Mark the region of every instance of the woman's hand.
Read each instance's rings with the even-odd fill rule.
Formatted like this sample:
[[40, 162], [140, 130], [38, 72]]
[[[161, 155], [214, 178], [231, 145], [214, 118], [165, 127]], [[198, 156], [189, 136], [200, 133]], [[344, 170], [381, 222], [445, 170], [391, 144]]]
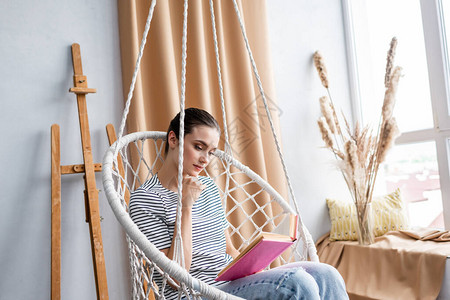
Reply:
[[239, 252], [234, 246], [232, 242], [230, 237], [229, 230], [231, 228], [227, 228], [228, 229], [225, 229], [226, 247], [226, 253], [230, 255], [234, 259], [240, 254]]
[[[192, 260], [192, 207], [199, 197], [202, 190], [206, 188], [206, 185], [204, 185], [199, 181], [197, 177], [191, 176], [184, 176], [182, 184], [182, 206], [183, 212], [179, 220], [177, 216], [177, 222], [181, 222], [181, 233], [183, 244], [184, 255], [185, 263], [185, 269], [189, 272]], [[162, 251], [171, 259], [174, 259], [175, 238], [173, 238], [172, 243], [171, 247]], [[175, 227], [174, 233], [173, 237], [177, 236], [177, 227]]]
[[183, 178], [182, 199], [182, 208], [192, 208], [192, 207], [199, 197], [201, 192], [206, 188], [206, 185], [202, 184], [198, 179], [197, 177], [187, 175]]

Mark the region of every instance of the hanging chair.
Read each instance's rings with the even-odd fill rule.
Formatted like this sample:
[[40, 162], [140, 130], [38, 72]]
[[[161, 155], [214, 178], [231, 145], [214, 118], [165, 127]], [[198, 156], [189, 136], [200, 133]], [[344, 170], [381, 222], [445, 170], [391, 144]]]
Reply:
[[[157, 299], [164, 299], [164, 289], [171, 289], [169, 284], [178, 289], [178, 299], [241, 299], [228, 294], [193, 277], [182, 267], [182, 247], [177, 235], [175, 239], [177, 261], [172, 261], [154, 246], [139, 229], [129, 216], [128, 205], [130, 194], [152, 176], [163, 161], [162, 153], [164, 148], [166, 133], [157, 131], [137, 132], [122, 136], [132, 96], [156, 1], [151, 3], [143, 36], [117, 140], [105, 153], [103, 161], [103, 184], [107, 199], [116, 217], [126, 232], [129, 251], [133, 299], [149, 299], [152, 295]], [[289, 216], [298, 215], [297, 231], [298, 238], [287, 255], [280, 257], [281, 264], [304, 260], [318, 261], [315, 247], [311, 236], [302, 222], [286, 168], [265, 96], [247, 38], [236, 0], [233, 3], [260, 92], [285, 174], [289, 190], [291, 201], [287, 201], [264, 180], [249, 168], [233, 158], [228, 136], [225, 111], [213, 4], [210, 0], [210, 7], [221, 101], [225, 144], [224, 151], [215, 150], [214, 158], [204, 175], [213, 179], [218, 186], [227, 219], [231, 214], [239, 215], [241, 222], [237, 225], [230, 224], [230, 235], [236, 241], [241, 241], [238, 251], [246, 246], [262, 231], [274, 231], [279, 233], [288, 227]], [[184, 0], [184, 7], [180, 112], [180, 142], [179, 165], [182, 166], [183, 152], [183, 129], [185, 95], [187, 17], [188, 0]], [[178, 173], [179, 193], [177, 216], [181, 215], [182, 169]], [[157, 273], [163, 278], [163, 286], [157, 286], [153, 280]], [[127, 156], [132, 153], [139, 157], [139, 161], [131, 163]], [[254, 228], [252, 233], [242, 230], [245, 226]]]

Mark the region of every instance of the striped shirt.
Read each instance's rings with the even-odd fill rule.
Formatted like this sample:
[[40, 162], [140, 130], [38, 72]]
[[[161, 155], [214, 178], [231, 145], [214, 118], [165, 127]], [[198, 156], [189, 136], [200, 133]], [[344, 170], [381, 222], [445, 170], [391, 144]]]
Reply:
[[[216, 185], [209, 177], [199, 176], [199, 181], [206, 186], [192, 208], [192, 261], [189, 273], [194, 277], [203, 281], [208, 284], [217, 286], [225, 283], [213, 281], [217, 275], [232, 259], [226, 252], [225, 230], [229, 225], [224, 213], [219, 192]], [[160, 250], [171, 247], [175, 225], [178, 194], [163, 187], [156, 174], [131, 194], [129, 209], [131, 218], [150, 241]], [[167, 300], [177, 299], [177, 291], [166, 285], [164, 294]], [[155, 274], [154, 280], [161, 289], [162, 277]]]

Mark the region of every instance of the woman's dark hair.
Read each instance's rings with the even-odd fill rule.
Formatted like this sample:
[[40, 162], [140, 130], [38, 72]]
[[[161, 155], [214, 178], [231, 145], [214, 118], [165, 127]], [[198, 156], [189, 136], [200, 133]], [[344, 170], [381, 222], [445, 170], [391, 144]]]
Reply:
[[[201, 109], [195, 108], [185, 108], [184, 127], [184, 135], [191, 133], [194, 127], [199, 126], [205, 126], [217, 129], [220, 135], [220, 128], [217, 122], [213, 116], [206, 111]], [[168, 140], [169, 131], [173, 131], [175, 134], [177, 139], [179, 139], [180, 116], [179, 112], [170, 123], [166, 136], [166, 141]], [[165, 145], [165, 155], [168, 151], [168, 141]]]

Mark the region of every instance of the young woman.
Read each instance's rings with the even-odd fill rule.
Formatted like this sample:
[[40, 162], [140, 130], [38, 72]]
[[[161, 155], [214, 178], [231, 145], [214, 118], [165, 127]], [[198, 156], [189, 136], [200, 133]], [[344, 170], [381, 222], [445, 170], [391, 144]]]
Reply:
[[[194, 277], [234, 295], [249, 299], [348, 299], [344, 283], [337, 270], [328, 265], [308, 262], [298, 262], [249, 276], [230, 282], [214, 282], [217, 275], [238, 253], [232, 243], [228, 233], [228, 224], [222, 206], [219, 192], [212, 179], [198, 175], [209, 163], [218, 144], [220, 135], [220, 128], [216, 120], [206, 111], [194, 108], [185, 109], [182, 197], [182, 215], [181, 220], [176, 220], [179, 137], [180, 113], [171, 121], [167, 134], [164, 162], [159, 172], [132, 193], [129, 207], [131, 217], [140, 229], [155, 246], [172, 260], [174, 255], [174, 239], [176, 235], [175, 222], [180, 221], [186, 270]], [[166, 299], [177, 299], [177, 291], [166, 285], [164, 292]], [[154, 279], [161, 289], [162, 278], [156, 275]]]

